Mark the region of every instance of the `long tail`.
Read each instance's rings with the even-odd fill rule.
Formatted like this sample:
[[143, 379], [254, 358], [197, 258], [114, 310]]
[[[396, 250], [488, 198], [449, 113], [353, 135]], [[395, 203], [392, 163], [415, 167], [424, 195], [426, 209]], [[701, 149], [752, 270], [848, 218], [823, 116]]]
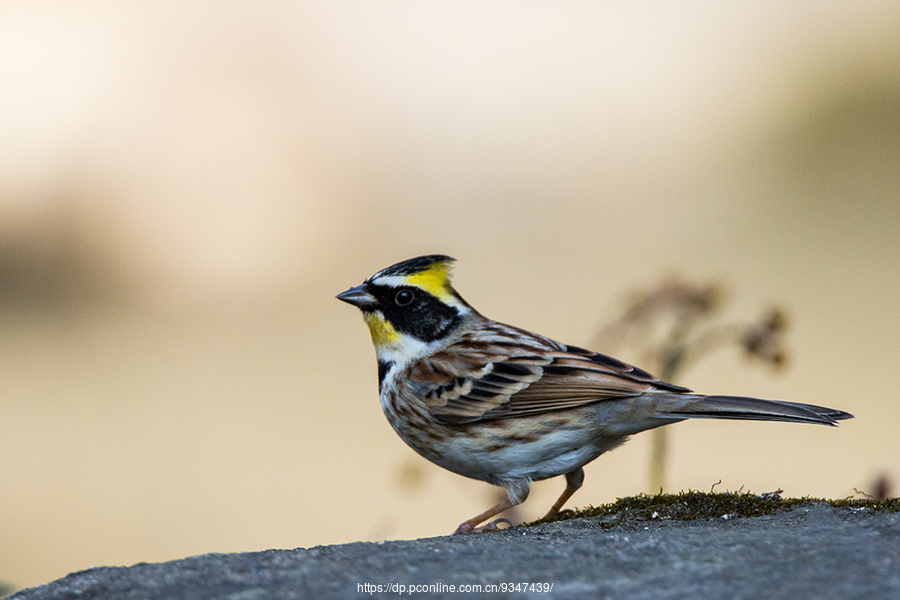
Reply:
[[686, 418], [705, 418], [774, 421], [813, 423], [835, 426], [837, 421], [853, 418], [853, 415], [841, 410], [807, 404], [759, 399], [750, 397], [728, 396], [712, 395], [714, 396], [697, 396], [665, 413], [670, 415]]

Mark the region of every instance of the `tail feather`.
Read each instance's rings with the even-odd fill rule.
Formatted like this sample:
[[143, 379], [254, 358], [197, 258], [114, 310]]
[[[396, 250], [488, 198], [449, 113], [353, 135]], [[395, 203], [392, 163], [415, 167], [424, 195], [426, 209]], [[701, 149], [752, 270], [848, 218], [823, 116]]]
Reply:
[[853, 418], [853, 415], [841, 410], [808, 404], [769, 400], [747, 397], [713, 395], [715, 396], [697, 396], [693, 402], [684, 403], [666, 414], [687, 418], [709, 418], [814, 423], [835, 426], [837, 421]]

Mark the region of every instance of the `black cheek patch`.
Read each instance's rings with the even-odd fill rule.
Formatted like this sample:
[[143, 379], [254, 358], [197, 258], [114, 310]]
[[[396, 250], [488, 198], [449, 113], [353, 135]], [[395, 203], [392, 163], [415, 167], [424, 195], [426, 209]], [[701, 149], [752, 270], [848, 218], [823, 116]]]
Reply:
[[[379, 300], [379, 307], [385, 317], [397, 331], [407, 334], [425, 342], [431, 342], [444, 336], [458, 324], [460, 316], [457, 309], [442, 302], [430, 294], [418, 288], [410, 287], [406, 288], [398, 288], [382, 291], [384, 298]], [[408, 289], [414, 293], [415, 297], [412, 303], [406, 306], [397, 306], [393, 299], [396, 294], [401, 289]]]

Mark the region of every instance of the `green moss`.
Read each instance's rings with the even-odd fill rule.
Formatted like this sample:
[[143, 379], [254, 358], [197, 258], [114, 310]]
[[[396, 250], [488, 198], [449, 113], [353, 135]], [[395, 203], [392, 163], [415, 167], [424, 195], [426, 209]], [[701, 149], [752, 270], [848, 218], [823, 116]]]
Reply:
[[778, 492], [759, 495], [739, 492], [709, 493], [694, 491], [684, 491], [677, 494], [640, 495], [633, 497], [619, 498], [615, 502], [597, 507], [590, 507], [576, 511], [564, 510], [549, 519], [543, 519], [525, 525], [529, 526], [575, 518], [600, 518], [601, 525], [608, 527], [635, 521], [676, 520], [682, 521], [699, 519], [753, 517], [777, 513], [805, 503], [823, 502], [839, 508], [882, 510], [893, 512], [900, 512], [900, 498], [890, 498], [880, 502], [870, 499], [851, 498], [839, 500], [827, 500], [807, 497], [803, 498], [782, 498]]

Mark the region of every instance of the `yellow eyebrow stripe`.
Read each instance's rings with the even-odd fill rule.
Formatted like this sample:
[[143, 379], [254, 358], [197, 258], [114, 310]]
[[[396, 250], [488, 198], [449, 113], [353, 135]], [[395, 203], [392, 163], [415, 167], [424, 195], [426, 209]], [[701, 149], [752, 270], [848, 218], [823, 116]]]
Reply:
[[410, 275], [405, 278], [408, 283], [418, 287], [430, 293], [441, 300], [448, 301], [452, 301], [452, 295], [449, 290], [449, 266], [447, 262], [438, 262], [426, 270]]

